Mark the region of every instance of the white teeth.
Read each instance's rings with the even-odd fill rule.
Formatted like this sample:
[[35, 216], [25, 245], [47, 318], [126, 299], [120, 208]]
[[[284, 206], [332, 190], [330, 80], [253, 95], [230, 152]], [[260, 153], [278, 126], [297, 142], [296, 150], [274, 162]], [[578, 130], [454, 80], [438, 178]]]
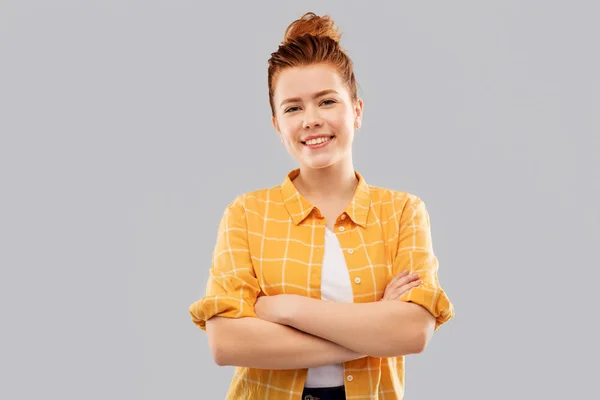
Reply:
[[321, 138], [313, 139], [309, 140], [305, 142], [307, 145], [311, 145], [320, 144], [330, 140], [330, 138], [328, 137], [319, 137]]

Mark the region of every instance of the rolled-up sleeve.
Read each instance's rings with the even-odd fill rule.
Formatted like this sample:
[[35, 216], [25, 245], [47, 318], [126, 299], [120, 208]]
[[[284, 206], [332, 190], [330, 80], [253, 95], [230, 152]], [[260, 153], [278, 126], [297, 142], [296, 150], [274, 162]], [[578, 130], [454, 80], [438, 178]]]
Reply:
[[252, 263], [248, 243], [247, 223], [241, 195], [228, 205], [222, 217], [218, 230], [217, 240], [212, 257], [212, 263], [206, 288], [206, 295], [189, 306], [189, 311], [192, 320], [201, 330], [206, 330], [206, 321], [215, 316], [220, 316], [229, 318], [256, 317], [254, 310], [254, 305], [260, 289]]
[[419, 286], [411, 289], [400, 297], [401, 301], [411, 302], [420, 305], [429, 311], [436, 319], [435, 330], [454, 317], [454, 308], [447, 295], [441, 286], [438, 277], [438, 271], [439, 265], [438, 260], [433, 251], [430, 218], [424, 202], [415, 195], [410, 195], [405, 203], [400, 217], [398, 246], [398, 250], [394, 264], [394, 274], [408, 269], [411, 273], [418, 273], [423, 283]]

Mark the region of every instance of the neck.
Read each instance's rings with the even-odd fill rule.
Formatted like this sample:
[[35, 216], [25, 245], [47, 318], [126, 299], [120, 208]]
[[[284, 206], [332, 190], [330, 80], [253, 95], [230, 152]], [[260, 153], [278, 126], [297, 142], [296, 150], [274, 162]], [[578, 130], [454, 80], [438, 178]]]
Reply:
[[341, 198], [352, 197], [358, 183], [358, 179], [355, 174], [351, 160], [347, 162], [342, 162], [325, 168], [317, 169], [308, 168], [301, 166], [300, 173], [294, 181], [299, 192], [305, 197], [314, 199], [337, 198]]

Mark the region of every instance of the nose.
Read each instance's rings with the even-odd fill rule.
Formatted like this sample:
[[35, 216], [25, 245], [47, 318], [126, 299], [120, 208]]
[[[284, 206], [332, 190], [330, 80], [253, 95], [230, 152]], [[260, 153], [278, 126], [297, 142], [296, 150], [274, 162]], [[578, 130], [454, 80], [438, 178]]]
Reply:
[[318, 127], [322, 127], [322, 120], [317, 110], [313, 107], [307, 107], [304, 116], [302, 124], [303, 128], [306, 129]]

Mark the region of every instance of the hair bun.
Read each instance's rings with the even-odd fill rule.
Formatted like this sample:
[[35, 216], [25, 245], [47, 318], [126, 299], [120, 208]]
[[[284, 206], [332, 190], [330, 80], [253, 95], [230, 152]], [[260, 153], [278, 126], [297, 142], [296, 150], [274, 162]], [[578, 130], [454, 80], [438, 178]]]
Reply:
[[341, 36], [341, 34], [331, 17], [327, 15], [319, 16], [312, 12], [307, 12], [300, 18], [291, 23], [285, 31], [283, 42], [285, 44], [297, 38], [307, 34], [317, 37], [328, 37], [339, 43]]

